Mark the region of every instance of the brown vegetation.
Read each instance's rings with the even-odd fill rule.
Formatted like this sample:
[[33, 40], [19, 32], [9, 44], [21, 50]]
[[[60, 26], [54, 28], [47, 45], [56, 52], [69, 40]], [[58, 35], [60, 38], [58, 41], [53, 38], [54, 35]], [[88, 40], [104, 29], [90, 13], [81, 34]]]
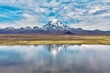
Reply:
[[103, 36], [99, 35], [43, 35], [29, 34], [1, 34], [0, 37], [0, 45], [19, 45], [20, 44], [21, 45], [26, 44], [24, 45], [33, 44], [110, 44], [110, 36], [108, 35], [109, 36], [101, 35]]

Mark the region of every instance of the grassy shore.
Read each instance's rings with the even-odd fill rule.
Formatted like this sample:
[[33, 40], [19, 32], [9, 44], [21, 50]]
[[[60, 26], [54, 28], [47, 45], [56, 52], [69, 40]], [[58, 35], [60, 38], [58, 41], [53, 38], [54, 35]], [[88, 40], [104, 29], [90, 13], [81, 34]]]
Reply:
[[108, 36], [102, 35], [42, 35], [28, 34], [9, 34], [5, 35], [7, 34], [3, 35], [4, 34], [0, 35], [0, 45], [30, 45], [34, 44], [32, 45], [37, 44], [101, 44], [110, 45], [110, 36], [106, 35]]

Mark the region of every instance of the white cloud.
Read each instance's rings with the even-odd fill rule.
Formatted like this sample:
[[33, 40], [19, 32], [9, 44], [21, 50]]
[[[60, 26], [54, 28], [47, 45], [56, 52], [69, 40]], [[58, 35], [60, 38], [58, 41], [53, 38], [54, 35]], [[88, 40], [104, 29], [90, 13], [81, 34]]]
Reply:
[[[69, 24], [69, 27], [74, 28], [81, 28], [87, 30], [93, 30], [97, 29], [101, 30], [106, 31], [110, 29], [110, 27], [108, 27], [110, 23], [110, 22], [106, 21], [104, 22], [100, 20], [96, 20], [96, 21], [91, 22], [93, 23], [87, 22], [82, 22], [78, 24]], [[95, 19], [94, 18], [94, 20], [95, 20]], [[105, 24], [105, 22], [106, 22], [106, 23]]]
[[[88, 2], [90, 0], [86, 0], [82, 1], [82, 0], [79, 2], [86, 2], [82, 4], [77, 3], [76, 0], [63, 0], [65, 1], [59, 0], [60, 1], [53, 0], [49, 1], [45, 0], [26, 0], [28, 1], [22, 0], [8, 0], [10, 1], [5, 0], [1, 0], [0, 3], [2, 5], [7, 5], [21, 8], [22, 10], [23, 8], [23, 18], [22, 18], [19, 20], [12, 23], [0, 23], [0, 27], [12, 26], [16, 27], [27, 26], [34, 26], [39, 25], [37, 26], [42, 26], [42, 24], [47, 24], [50, 19], [51, 21], [51, 18], [57, 18], [62, 21], [64, 21], [63, 23], [67, 22], [73, 27], [79, 27], [81, 28], [93, 30], [93, 29], [110, 30], [109, 19], [108, 19], [104, 17], [110, 16], [110, 8], [109, 4], [106, 3], [110, 2], [109, 0], [96, 0]], [[75, 23], [71, 23], [72, 19], [81, 20], [80, 22]], [[106, 11], [95, 15], [93, 15], [93, 14], [99, 11], [100, 13], [100, 11], [104, 11], [104, 10]], [[49, 16], [52, 12], [54, 14], [50, 16]]]
[[43, 24], [39, 22], [35, 16], [30, 14], [23, 14], [23, 19], [21, 19], [21, 20], [10, 23], [0, 23], [0, 27], [2, 28], [9, 27], [14, 27], [18, 28], [22, 27], [31, 26], [29, 27], [37, 26], [41, 27]]

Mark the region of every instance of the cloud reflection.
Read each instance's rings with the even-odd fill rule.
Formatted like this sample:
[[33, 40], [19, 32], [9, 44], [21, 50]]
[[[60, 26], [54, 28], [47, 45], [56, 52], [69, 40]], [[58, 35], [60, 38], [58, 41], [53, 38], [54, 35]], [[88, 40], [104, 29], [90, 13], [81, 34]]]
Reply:
[[62, 73], [66, 72], [67, 73], [101, 73], [110, 72], [110, 59], [109, 54], [110, 56], [109, 50], [110, 52], [110, 46], [108, 45], [26, 45], [22, 46], [17, 45], [13, 46], [0, 46], [0, 73], [34, 73], [58, 73], [58, 72]]

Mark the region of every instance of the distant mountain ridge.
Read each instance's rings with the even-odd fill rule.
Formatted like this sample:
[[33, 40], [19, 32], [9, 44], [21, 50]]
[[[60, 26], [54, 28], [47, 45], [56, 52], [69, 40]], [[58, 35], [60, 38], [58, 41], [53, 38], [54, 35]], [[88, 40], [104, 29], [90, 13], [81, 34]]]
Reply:
[[41, 28], [37, 27], [39, 26], [34, 26], [33, 28], [28, 26], [24, 28], [25, 27], [17, 28], [17, 29], [13, 27], [8, 27], [1, 29], [0, 30], [0, 34], [34, 34], [32, 33], [37, 34], [69, 34], [73, 35], [71, 34], [82, 35], [91, 35], [89, 34], [94, 35], [110, 35], [110, 31], [106, 31], [96, 30], [91, 31], [93, 30], [84, 30], [81, 28], [71, 28], [67, 26], [69, 25], [64, 24], [58, 20], [56, 19], [54, 19], [52, 20], [45, 25]]

